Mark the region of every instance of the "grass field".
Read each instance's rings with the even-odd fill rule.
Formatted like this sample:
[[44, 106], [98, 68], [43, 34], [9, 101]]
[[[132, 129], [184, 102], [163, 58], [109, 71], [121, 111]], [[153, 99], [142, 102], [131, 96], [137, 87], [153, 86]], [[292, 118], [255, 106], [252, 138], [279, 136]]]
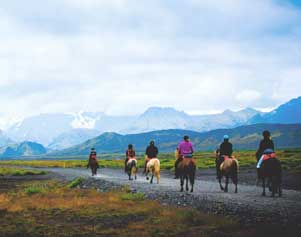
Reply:
[[[74, 168], [74, 167], [81, 168], [85, 168], [87, 164], [87, 160], [71, 160], [21, 160], [5, 161], [1, 161], [0, 164], [5, 165], [18, 165], [22, 166], [43, 167], [51, 167]], [[277, 157], [281, 160], [283, 169], [287, 170], [291, 172], [301, 172], [301, 150], [295, 149], [297, 150], [277, 150]], [[215, 154], [212, 152], [197, 152], [194, 157], [197, 163], [198, 168], [202, 169], [215, 168]], [[234, 155], [238, 160], [241, 167], [255, 167], [256, 162], [255, 155], [255, 151], [243, 151], [241, 152], [235, 152]], [[99, 157], [100, 167], [117, 168], [122, 168], [124, 165], [124, 161], [119, 159], [110, 159], [110, 155], [105, 155], [104, 158], [100, 155]], [[174, 161], [175, 159], [173, 154], [161, 154], [159, 158], [161, 162], [161, 169], [174, 169]], [[141, 167], [144, 165], [144, 158], [145, 157], [141, 156], [137, 158], [139, 159], [138, 166]]]
[[0, 194], [0, 208], [1, 222], [0, 235], [11, 236], [72, 236], [76, 235], [85, 236], [182, 236], [183, 234], [191, 236], [223, 236], [223, 232], [228, 236], [245, 236], [245, 233], [251, 233], [241, 227], [233, 220], [202, 213], [189, 208], [178, 208], [163, 206], [157, 202], [144, 199], [144, 195], [140, 193], [130, 193], [126, 188], [105, 193], [99, 193], [93, 189], [72, 189], [70, 183], [59, 182], [52, 180], [40, 180], [38, 181], [28, 181], [8, 189]]
[[5, 176], [9, 175], [14, 176], [18, 176], [35, 175], [43, 175], [47, 173], [48, 172], [36, 170], [20, 169], [21, 168], [4, 167], [0, 167], [0, 176]]

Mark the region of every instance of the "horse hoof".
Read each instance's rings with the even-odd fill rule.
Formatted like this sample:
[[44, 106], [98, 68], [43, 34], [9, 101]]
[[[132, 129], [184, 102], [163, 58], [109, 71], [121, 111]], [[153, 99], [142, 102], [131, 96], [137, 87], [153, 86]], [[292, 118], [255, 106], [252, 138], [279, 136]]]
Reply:
[[146, 180], [149, 180], [149, 177], [146, 177]]
[[262, 193], [262, 196], [266, 196], [266, 194], [264, 193]]
[[192, 193], [193, 193], [193, 190], [189, 191]]
[[228, 193], [228, 190], [226, 189], [223, 191], [226, 193]]

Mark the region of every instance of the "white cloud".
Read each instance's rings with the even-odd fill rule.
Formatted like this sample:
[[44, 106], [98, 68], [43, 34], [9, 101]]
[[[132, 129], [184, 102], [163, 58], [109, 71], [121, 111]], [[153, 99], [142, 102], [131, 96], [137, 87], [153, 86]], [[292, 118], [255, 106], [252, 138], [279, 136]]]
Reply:
[[244, 90], [240, 92], [239, 92], [236, 97], [237, 100], [240, 101], [247, 103], [251, 103], [252, 102], [260, 99], [262, 95], [257, 91], [253, 90]]
[[301, 88], [300, 77], [301, 33], [298, 29], [301, 18], [296, 9], [278, 4], [270, 0], [238, 1], [127, 1], [123, 0], [111, 1], [81, 0], [47, 1], [43, 2], [31, 0], [25, 5], [16, 0], [4, 3], [0, 12], [0, 25], [2, 32], [0, 43], [0, 108], [3, 113], [25, 115], [45, 112], [71, 112], [83, 110], [103, 111], [113, 114], [138, 114], [150, 106], [170, 106], [187, 111], [221, 111], [227, 108], [234, 109], [250, 106], [263, 108], [275, 106], [291, 98], [299, 95]]

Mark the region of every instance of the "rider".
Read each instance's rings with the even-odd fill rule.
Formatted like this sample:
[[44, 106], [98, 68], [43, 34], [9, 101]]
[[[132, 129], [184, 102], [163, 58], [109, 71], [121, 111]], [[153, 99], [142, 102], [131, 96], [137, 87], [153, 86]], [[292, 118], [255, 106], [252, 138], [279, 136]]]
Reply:
[[136, 158], [136, 154], [132, 144], [130, 144], [129, 143], [128, 148], [126, 152], [125, 167], [125, 173], [127, 170], [127, 164], [128, 160], [132, 158]]
[[232, 157], [233, 150], [233, 146], [232, 143], [229, 142], [229, 137], [228, 135], [224, 135], [223, 139], [224, 139], [223, 143], [221, 144], [219, 150], [218, 148], [216, 152], [220, 155], [217, 158], [216, 165], [217, 175], [219, 172], [220, 168], [219, 168], [222, 163], [224, 162], [226, 156], [227, 157]]
[[175, 163], [175, 177], [178, 177], [178, 165], [182, 160], [184, 158], [192, 158], [193, 156], [194, 150], [193, 145], [190, 141], [190, 140], [189, 136], [185, 135], [184, 138], [184, 139], [178, 146], [178, 150], [179, 154], [178, 158]]
[[261, 134], [263, 135], [263, 139], [261, 141], [259, 145], [259, 147], [256, 153], [257, 165], [257, 180], [259, 180], [260, 176], [260, 172], [259, 170], [261, 165], [264, 160], [265, 156], [270, 157], [275, 157], [274, 148], [274, 144], [271, 138], [271, 133], [267, 130], [266, 130]]
[[97, 159], [97, 154], [95, 148], [91, 148], [91, 153], [90, 151], [89, 159]]
[[155, 145], [155, 142], [154, 141], [150, 141], [150, 145], [147, 147], [146, 151], [145, 155], [146, 153], [146, 158], [144, 168], [144, 172], [142, 173], [146, 173], [146, 168], [147, 164], [149, 161], [150, 160], [154, 158], [157, 158], [158, 153], [158, 149]]
[[256, 157], [257, 161], [258, 162], [260, 158], [261, 158], [263, 154], [266, 149], [270, 149], [274, 150], [274, 144], [271, 138], [271, 133], [267, 130], [266, 130], [261, 134], [263, 135], [263, 139], [261, 141], [259, 145], [259, 147], [256, 153]]
[[91, 151], [89, 156], [89, 160], [87, 166], [87, 168], [91, 167], [91, 168], [92, 169], [93, 169], [94, 169], [94, 168], [92, 168], [93, 167], [93, 164], [96, 164], [96, 170], [94, 170], [94, 173], [93, 171], [93, 170], [91, 171], [93, 172], [92, 176], [93, 175], [96, 174], [97, 170], [98, 167], [99, 169], [99, 165], [97, 159], [97, 154], [95, 148], [91, 148]]

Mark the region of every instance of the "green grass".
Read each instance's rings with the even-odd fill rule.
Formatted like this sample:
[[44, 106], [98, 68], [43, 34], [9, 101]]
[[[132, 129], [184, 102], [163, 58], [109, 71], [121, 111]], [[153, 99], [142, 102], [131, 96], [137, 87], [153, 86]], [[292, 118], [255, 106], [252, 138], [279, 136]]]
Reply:
[[26, 187], [24, 190], [24, 191], [27, 195], [31, 195], [35, 194], [42, 193], [44, 192], [44, 188], [37, 186], [28, 186], [30, 187]]
[[13, 176], [18, 176], [35, 175], [43, 175], [47, 173], [46, 171], [34, 170], [22, 169], [18, 168], [6, 167], [0, 167], [0, 176], [10, 175]]
[[[50, 167], [73, 168], [86, 168], [87, 160], [39, 160], [23, 161], [15, 160], [13, 161], [4, 161], [0, 162], [0, 164], [7, 165], [15, 165], [37, 167]], [[278, 159], [282, 162], [283, 169], [287, 170], [291, 172], [301, 172], [301, 149], [296, 149], [294, 150], [278, 150], [277, 155]], [[206, 169], [215, 167], [215, 156], [214, 152], [197, 152], [195, 155], [196, 164], [199, 169]], [[256, 161], [255, 155], [255, 151], [241, 151], [239, 152], [234, 152], [234, 156], [239, 160], [240, 167], [255, 167]], [[116, 159], [108, 159], [109, 155], [106, 154], [104, 158], [100, 155], [99, 163], [101, 168], [124, 168], [124, 160]], [[174, 154], [170, 153], [160, 154], [159, 158], [161, 163], [161, 169], [171, 170], [174, 169], [174, 160], [175, 162]], [[144, 156], [138, 156], [138, 167], [141, 168], [144, 166]], [[117, 155], [112, 155], [113, 158]]]
[[74, 188], [83, 183], [84, 179], [85, 178], [79, 177], [70, 182], [67, 186], [69, 188]]
[[145, 195], [142, 193], [125, 193], [121, 195], [121, 199], [124, 200], [139, 201], [143, 201], [145, 199]]

